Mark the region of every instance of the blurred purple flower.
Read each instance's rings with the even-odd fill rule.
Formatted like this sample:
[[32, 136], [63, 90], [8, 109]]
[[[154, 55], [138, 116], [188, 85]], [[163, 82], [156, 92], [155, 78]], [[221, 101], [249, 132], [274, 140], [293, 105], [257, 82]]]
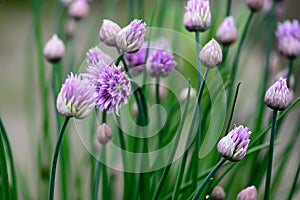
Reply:
[[93, 85], [86, 79], [82, 78], [82, 76], [80, 75], [74, 75], [71, 73], [67, 78], [62, 86], [60, 93], [58, 94], [57, 101], [57, 108], [58, 112], [65, 116], [74, 117], [80, 119], [81, 119], [87, 116], [93, 108], [95, 106], [94, 89]]
[[298, 20], [296, 20], [290, 21], [288, 20], [278, 25], [277, 31], [276, 34], [278, 46], [278, 49], [281, 54], [291, 59], [297, 57], [300, 53], [300, 26]]
[[[132, 71], [132, 74], [135, 75], [142, 73], [144, 69], [145, 60], [146, 56], [147, 48], [147, 42], [144, 42], [142, 46], [137, 52], [131, 53], [124, 53], [124, 56], [127, 60]], [[149, 55], [150, 53], [150, 48], [148, 53]]]
[[87, 55], [87, 62], [89, 66], [99, 66], [103, 63], [109, 65], [113, 63], [113, 59], [108, 55], [106, 54], [97, 47], [94, 47], [89, 50], [86, 55]]
[[184, 17], [184, 25], [187, 30], [193, 32], [200, 31], [202, 32], [208, 29], [211, 25], [211, 15], [209, 1], [207, 0], [190, 0], [187, 2], [186, 11]]
[[146, 23], [142, 22], [142, 20], [138, 20], [136, 19], [132, 21], [131, 22], [128, 26], [125, 27], [117, 34], [116, 39], [116, 43], [119, 49], [123, 51], [124, 52], [130, 53], [135, 52], [140, 49], [144, 41], [146, 29]]
[[252, 132], [248, 131], [248, 128], [241, 125], [241, 126], [236, 127], [220, 140], [217, 146], [218, 151], [220, 155], [228, 160], [233, 161], [238, 161], [242, 160], [245, 156], [247, 151], [248, 145], [250, 141], [249, 137], [250, 137], [251, 133]]
[[75, 0], [70, 4], [68, 12], [70, 16], [74, 18], [75, 20], [79, 20], [87, 16], [89, 12], [89, 2], [86, 0]]
[[164, 77], [168, 76], [175, 67], [177, 65], [171, 52], [161, 49], [153, 49], [149, 55], [147, 62], [147, 72], [153, 77], [157, 77], [161, 76]]
[[44, 55], [47, 60], [52, 63], [54, 63], [60, 61], [64, 55], [65, 51], [65, 47], [63, 41], [59, 39], [57, 35], [55, 33], [51, 38], [46, 44], [43, 50]]
[[236, 200], [256, 200], [257, 198], [257, 190], [255, 186], [252, 186], [248, 187], [239, 192], [238, 196], [237, 196]]
[[217, 31], [216, 36], [217, 40], [224, 45], [229, 45], [235, 42], [238, 36], [238, 34], [237, 30], [235, 26], [234, 19], [232, 16], [229, 16], [225, 18], [222, 23], [219, 27]]

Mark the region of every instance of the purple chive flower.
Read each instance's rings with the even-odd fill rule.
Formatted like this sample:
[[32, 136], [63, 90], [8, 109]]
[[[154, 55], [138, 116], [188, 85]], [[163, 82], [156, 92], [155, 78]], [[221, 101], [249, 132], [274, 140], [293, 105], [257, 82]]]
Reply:
[[[108, 114], [114, 111], [118, 114], [118, 112], [122, 104], [126, 104], [128, 100], [128, 97], [130, 93], [131, 89], [130, 81], [128, 77], [125, 73], [121, 71], [121, 67], [103, 65], [102, 68], [98, 67], [94, 67], [95, 71], [90, 70], [88, 75], [87, 75], [95, 87], [96, 98], [95, 101], [96, 106], [101, 110], [107, 110]], [[98, 75], [94, 72], [99, 70]]]
[[281, 24], [279, 24], [276, 32], [276, 36], [278, 45], [278, 49], [281, 54], [291, 59], [297, 57], [300, 53], [300, 26], [298, 20], [295, 20], [291, 21], [287, 20]]
[[87, 16], [89, 12], [89, 2], [86, 0], [75, 0], [70, 4], [68, 12], [70, 16], [74, 18], [75, 20], [79, 20]]
[[211, 25], [211, 15], [209, 1], [207, 0], [190, 0], [187, 2], [186, 11], [184, 17], [184, 25], [187, 30], [191, 32], [195, 32], [199, 31], [203, 32], [208, 29]]
[[109, 46], [116, 46], [116, 36], [121, 30], [120, 26], [114, 22], [110, 20], [106, 19], [104, 19], [101, 27], [99, 31], [99, 37], [102, 42]]
[[88, 115], [95, 105], [94, 87], [93, 86], [87, 79], [83, 79], [81, 75], [73, 75], [73, 73], [71, 73], [67, 78], [62, 86], [60, 93], [58, 94], [57, 101], [57, 108], [58, 112], [65, 116], [74, 117], [80, 119], [84, 118]]
[[[135, 75], [142, 73], [144, 71], [144, 67], [146, 55], [147, 49], [147, 42], [144, 42], [142, 46], [137, 52], [131, 53], [124, 53], [124, 55], [127, 60], [132, 71], [132, 74]], [[150, 54], [150, 51], [147, 53]]]
[[238, 196], [237, 196], [236, 200], [256, 200], [257, 198], [257, 190], [255, 186], [252, 186], [248, 187], [239, 192]]
[[222, 62], [223, 56], [221, 48], [217, 41], [216, 41], [213, 39], [211, 39], [202, 49], [199, 54], [199, 57], [201, 62], [204, 66], [208, 68], [212, 68], [217, 66]]
[[125, 27], [117, 34], [116, 39], [116, 43], [118, 48], [124, 52], [130, 53], [135, 52], [140, 49], [144, 41], [146, 29], [146, 23], [142, 22], [142, 20], [140, 20], [134, 19], [129, 25]]
[[147, 63], [147, 71], [151, 77], [158, 77], [160, 76], [165, 77], [169, 75], [175, 67], [177, 65], [171, 52], [161, 49], [155, 49], [151, 51], [151, 53], [148, 58]]
[[63, 41], [58, 38], [56, 34], [54, 34], [51, 38], [46, 44], [43, 50], [44, 55], [47, 60], [52, 63], [54, 63], [60, 61], [64, 55], [65, 51], [65, 47]]
[[278, 81], [277, 81], [271, 86], [269, 88], [266, 92], [265, 94], [264, 101], [267, 106], [272, 109], [281, 111], [284, 110], [291, 104], [292, 100], [292, 96], [287, 86], [286, 79], [280, 77]]
[[236, 127], [220, 140], [217, 146], [218, 151], [220, 155], [228, 160], [233, 161], [238, 161], [242, 160], [245, 156], [247, 151], [248, 145], [250, 141], [249, 137], [250, 137], [251, 133], [252, 132], [248, 131], [248, 128], [241, 125], [241, 126]]
[[219, 27], [217, 31], [216, 36], [217, 40], [224, 45], [229, 45], [235, 42], [238, 36], [238, 34], [237, 30], [235, 26], [234, 19], [232, 16], [229, 16], [225, 18], [222, 23]]
[[87, 57], [87, 62], [89, 66], [99, 66], [103, 63], [109, 65], [113, 63], [113, 59], [108, 55], [106, 54], [97, 47], [94, 47], [89, 50], [86, 55]]

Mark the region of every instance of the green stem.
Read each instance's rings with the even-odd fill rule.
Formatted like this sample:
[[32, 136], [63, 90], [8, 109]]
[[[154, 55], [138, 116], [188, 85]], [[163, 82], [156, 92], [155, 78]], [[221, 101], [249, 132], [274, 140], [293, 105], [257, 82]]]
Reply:
[[198, 199], [199, 196], [210, 179], [223, 164], [226, 160], [222, 158], [221, 159], [215, 166], [207, 176], [203, 182], [197, 190], [197, 191], [193, 198], [191, 199], [194, 200]]
[[241, 82], [239, 82], [237, 86], [235, 95], [233, 103], [231, 109], [230, 115], [228, 121], [227, 127], [225, 133], [226, 135], [229, 131], [229, 127], [230, 128], [233, 117], [235, 107], [239, 91], [239, 88], [241, 84]]
[[226, 14], [226, 16], [229, 16], [230, 15], [231, 5], [231, 0], [227, 0]]
[[168, 174], [172, 165], [172, 162], [176, 152], [180, 137], [182, 132], [183, 126], [185, 121], [188, 108], [190, 97], [190, 90], [191, 86], [189, 85], [187, 98], [185, 108], [183, 114], [183, 115], [180, 126], [176, 135], [174, 143], [171, 154], [168, 161], [170, 164], [165, 167], [163, 173], [153, 197], [152, 200], [157, 200], [159, 197], [161, 191], [166, 180]]
[[289, 67], [287, 79], [287, 85], [289, 89], [290, 87], [290, 81], [292, 73], [293, 63], [294, 59], [289, 59]]
[[198, 112], [198, 104], [199, 100], [202, 96], [204, 89], [205, 80], [206, 80], [209, 70], [207, 67], [200, 87], [198, 91], [197, 101], [193, 111], [192, 118], [190, 126], [188, 133], [188, 137], [186, 141], [185, 147], [185, 151], [183, 155], [183, 156], [178, 173], [178, 175], [176, 181], [175, 187], [172, 198], [173, 200], [178, 199], [179, 193], [185, 167], [188, 154], [188, 151], [190, 147], [188, 145], [191, 140], [193, 129], [194, 131], [194, 126]]
[[133, 20], [134, 18], [135, 5], [134, 0], [129, 0], [129, 21]]
[[297, 183], [298, 178], [300, 173], [300, 158], [299, 161], [298, 167], [296, 173], [294, 177], [293, 183], [291, 189], [289, 193], [288, 200], [292, 200], [293, 195], [296, 189]]
[[236, 55], [235, 55], [232, 69], [231, 74], [231, 83], [229, 87], [228, 95], [227, 100], [227, 105], [229, 105], [231, 100], [232, 92], [238, 67], [239, 60], [242, 47], [246, 37], [248, 30], [250, 26], [250, 24], [254, 14], [255, 13], [251, 12], [248, 17], [242, 34], [241, 39], [239, 43]]
[[[110, 199], [109, 196], [109, 183], [107, 169], [106, 165], [103, 164], [102, 167], [102, 199]], [[106, 147], [104, 144], [102, 147], [102, 162], [105, 163], [106, 157]]]
[[274, 110], [273, 113], [272, 124], [270, 140], [269, 154], [268, 159], [268, 163], [266, 179], [265, 192], [264, 200], [269, 200], [270, 198], [270, 188], [271, 184], [272, 166], [273, 160], [274, 144], [276, 128], [276, 122], [278, 110]]
[[[202, 125], [203, 124], [199, 123], [197, 130], [195, 146], [194, 153], [192, 157], [193, 165], [192, 171], [193, 175], [192, 176], [192, 183], [193, 181], [192, 189], [194, 190], [196, 187], [197, 183], [198, 165], [198, 154], [200, 149], [201, 137], [201, 133]], [[195, 32], [196, 48], [196, 58], [197, 76], [197, 80], [198, 90], [201, 86], [201, 76], [200, 71], [201, 73], [201, 64], [199, 59], [200, 47], [200, 34], [199, 32]], [[202, 115], [201, 98], [202, 100], [201, 96], [198, 100], [199, 112], [198, 121], [201, 122]]]
[[[3, 190], [2, 192], [3, 196], [1, 195], [2, 198], [9, 200], [13, 197], [12, 196], [10, 189], [8, 172], [7, 165], [6, 153], [3, 139], [4, 131], [1, 125], [0, 134], [0, 169], [1, 181], [3, 186]], [[2, 125], [2, 120], [1, 123]]]
[[53, 200], [54, 198], [54, 193], [55, 181], [56, 169], [59, 152], [62, 142], [65, 130], [68, 123], [70, 119], [70, 117], [66, 117], [64, 121], [60, 131], [59, 134], [57, 142], [55, 149], [54, 155], [53, 157], [51, 170], [50, 177], [49, 194], [48, 198], [49, 200]]
[[[156, 95], [157, 112], [157, 126], [160, 127], [161, 127], [161, 119], [160, 110], [158, 106], [160, 106], [160, 97], [159, 93], [160, 85], [159, 86], [160, 80], [158, 76], [156, 79], [155, 89]], [[159, 149], [162, 146], [163, 142], [163, 133], [160, 133], [159, 136]]]

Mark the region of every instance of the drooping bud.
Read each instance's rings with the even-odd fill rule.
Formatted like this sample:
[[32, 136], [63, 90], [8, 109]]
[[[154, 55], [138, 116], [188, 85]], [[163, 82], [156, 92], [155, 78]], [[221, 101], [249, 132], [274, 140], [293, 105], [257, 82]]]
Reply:
[[211, 39], [202, 49], [200, 52], [199, 57], [202, 64], [208, 68], [212, 68], [218, 66], [222, 61], [223, 57], [221, 48], [217, 41], [216, 41], [213, 39]]
[[232, 16], [229, 16], [224, 19], [222, 23], [219, 27], [217, 31], [216, 36], [217, 40], [224, 45], [229, 45], [235, 42], [238, 36], [238, 34], [237, 30], [235, 26], [234, 19]]
[[256, 200], [257, 196], [257, 191], [255, 187], [256, 186], [251, 186], [249, 187], [248, 187], [239, 192], [238, 196], [237, 196], [236, 200]]
[[217, 185], [218, 186], [215, 186], [210, 195], [210, 199], [213, 200], [224, 200], [226, 195], [224, 190], [221, 186]]
[[109, 46], [116, 46], [116, 36], [121, 30], [120, 26], [114, 22], [110, 20], [106, 19], [104, 19], [101, 27], [99, 31], [99, 37], [102, 42]]
[[271, 86], [269, 88], [266, 92], [265, 94], [264, 101], [267, 106], [272, 109], [281, 111], [284, 110], [291, 104], [292, 100], [292, 96], [287, 86], [286, 79], [280, 77], [278, 81], [277, 81]]
[[203, 32], [207, 30], [211, 25], [211, 15], [209, 1], [207, 0], [190, 0], [187, 2], [186, 11], [184, 17], [184, 25], [187, 30], [191, 32], [195, 32], [199, 31]]
[[121, 30], [117, 35], [116, 38], [116, 43], [118, 48], [124, 52], [125, 52], [129, 53], [138, 51], [141, 47], [144, 41], [146, 29], [146, 23], [142, 22], [142, 20], [139, 20], [135, 19], [127, 26], [122, 29]]
[[245, 0], [246, 3], [249, 8], [252, 12], [256, 12], [262, 9], [264, 2], [264, 0]]
[[220, 155], [228, 160], [233, 161], [238, 161], [242, 160], [245, 156], [248, 148], [248, 145], [250, 141], [249, 137], [250, 137], [251, 133], [252, 132], [248, 131], [248, 128], [241, 125], [241, 126], [236, 127], [220, 140], [217, 146], [218, 151]]
[[60, 93], [58, 94], [57, 101], [57, 109], [59, 113], [65, 116], [74, 117], [78, 119], [81, 119], [87, 116], [94, 107], [95, 105], [94, 87], [91, 84], [87, 79], [83, 79], [81, 75], [74, 75], [71, 73], [67, 78], [62, 86]]
[[69, 9], [68, 11], [70, 16], [74, 18], [76, 20], [80, 20], [88, 15], [89, 11], [89, 3], [85, 0], [76, 0], [70, 4]]
[[281, 24], [279, 24], [276, 32], [277, 43], [279, 52], [283, 55], [290, 59], [292, 59], [296, 57], [300, 54], [300, 26], [298, 20], [295, 20], [291, 21], [287, 20]]
[[64, 55], [65, 51], [65, 47], [62, 41], [54, 34], [51, 38], [46, 44], [43, 51], [45, 57], [49, 62], [54, 63], [60, 61]]
[[110, 127], [105, 123], [104, 123], [100, 125], [97, 130], [96, 135], [97, 141], [101, 144], [107, 144], [112, 138], [112, 132]]

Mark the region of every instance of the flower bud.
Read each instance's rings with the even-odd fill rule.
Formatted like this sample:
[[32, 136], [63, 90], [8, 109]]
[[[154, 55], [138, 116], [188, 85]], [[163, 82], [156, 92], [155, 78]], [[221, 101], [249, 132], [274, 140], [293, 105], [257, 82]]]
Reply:
[[[276, 76], [276, 80], [280, 79], [281, 76], [282, 78], [287, 79], [288, 77], [289, 69], [288, 67], [279, 72]], [[295, 76], [292, 74], [290, 74], [289, 85], [290, 88], [293, 88], [295, 84]], [[292, 92], [291, 90], [290, 93]]]
[[250, 141], [249, 137], [250, 137], [251, 133], [252, 132], [248, 131], [248, 128], [241, 125], [241, 126], [236, 127], [220, 140], [217, 146], [218, 151], [220, 155], [228, 160], [233, 161], [238, 161], [242, 160], [245, 156], [248, 148], [248, 145]]
[[258, 10], [262, 9], [264, 2], [264, 0], [245, 0], [246, 3], [250, 10], [253, 12], [260, 11]]
[[[179, 95], [181, 101], [183, 101], [187, 99], [188, 92], [188, 88], [184, 88], [180, 93], [180, 97]], [[196, 92], [194, 88], [191, 88], [190, 91], [190, 99], [191, 99], [196, 97]]]
[[222, 57], [223, 57], [221, 48], [218, 43], [213, 39], [212, 39], [204, 46], [200, 52], [199, 57], [202, 64], [208, 68], [212, 68], [218, 66], [222, 61]]
[[134, 19], [130, 24], [119, 31], [119, 32], [116, 37], [116, 43], [118, 48], [124, 52], [125, 52], [129, 53], [138, 51], [141, 47], [144, 41], [146, 29], [146, 24], [140, 20]]
[[272, 109], [281, 111], [284, 110], [291, 104], [292, 100], [292, 96], [287, 86], [286, 79], [280, 77], [278, 81], [277, 81], [271, 86], [269, 88], [266, 92], [265, 94], [264, 101], [267, 106]]
[[292, 22], [287, 20], [283, 23], [278, 25], [278, 27], [276, 33], [277, 43], [279, 52], [283, 55], [290, 59], [296, 58], [300, 53], [300, 26], [298, 20], [293, 20]]
[[256, 186], [251, 186], [249, 187], [248, 187], [239, 192], [238, 196], [237, 196], [236, 200], [256, 200], [257, 196], [257, 191], [255, 187]]
[[137, 103], [135, 101], [132, 106], [132, 112], [135, 117], [139, 116], [138, 115], [138, 109], [139, 111]]
[[87, 116], [94, 107], [95, 105], [94, 87], [91, 84], [87, 79], [83, 79], [81, 75], [74, 75], [71, 73], [67, 78], [62, 86], [60, 93], [58, 94], [57, 101], [57, 108], [58, 112], [65, 116], [74, 117], [78, 119], [81, 119]]
[[211, 25], [211, 15], [209, 1], [207, 0], [190, 0], [187, 2], [186, 11], [184, 17], [184, 25], [187, 30], [191, 32], [195, 32], [199, 31], [203, 32], [207, 30]]
[[221, 186], [217, 185], [218, 186], [215, 186], [210, 195], [210, 199], [213, 200], [224, 200], [226, 195], [223, 188]]
[[237, 30], [235, 26], [234, 19], [232, 16], [228, 16], [230, 17], [226, 17], [218, 29], [216, 35], [217, 40], [224, 45], [229, 45], [235, 42], [238, 36], [238, 34]]
[[112, 138], [112, 132], [110, 127], [105, 123], [104, 123], [102, 124], [101, 124], [97, 130], [96, 135], [97, 141], [101, 144], [107, 144]]
[[67, 39], [71, 39], [74, 35], [75, 27], [75, 23], [74, 19], [69, 19], [71, 20], [68, 20], [65, 26], [65, 34]]
[[46, 44], [43, 51], [45, 57], [49, 62], [54, 63], [60, 61], [64, 55], [65, 51], [65, 47], [62, 41], [54, 34], [52, 37]]
[[74, 18], [76, 20], [80, 20], [88, 15], [89, 11], [89, 5], [87, 1], [85, 0], [74, 0], [76, 1], [72, 2], [70, 6], [68, 11], [70, 16]]
[[101, 27], [99, 31], [99, 37], [102, 42], [109, 46], [116, 46], [116, 36], [121, 30], [120, 26], [114, 22], [110, 20], [106, 19], [104, 19]]

